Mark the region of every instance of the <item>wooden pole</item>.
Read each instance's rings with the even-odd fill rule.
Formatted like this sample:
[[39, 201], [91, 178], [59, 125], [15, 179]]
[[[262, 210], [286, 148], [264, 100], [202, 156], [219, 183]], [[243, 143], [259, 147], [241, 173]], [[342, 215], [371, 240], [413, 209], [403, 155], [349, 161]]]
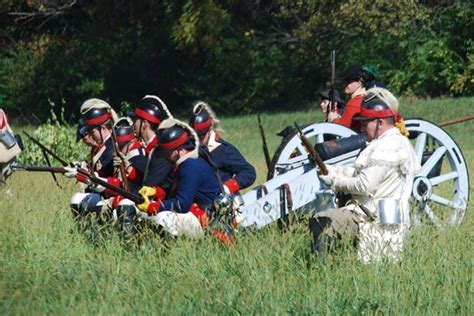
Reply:
[[474, 115], [470, 115], [463, 117], [449, 120], [443, 121], [436, 124], [440, 127], [442, 127], [446, 126], [463, 122], [467, 121], [472, 120], [474, 119]]

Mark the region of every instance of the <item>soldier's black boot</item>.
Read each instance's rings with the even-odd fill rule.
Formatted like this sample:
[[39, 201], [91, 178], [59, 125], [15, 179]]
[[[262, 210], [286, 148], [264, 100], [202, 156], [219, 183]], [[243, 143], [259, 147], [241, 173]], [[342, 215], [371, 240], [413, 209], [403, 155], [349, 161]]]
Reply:
[[309, 223], [309, 228], [312, 233], [313, 237], [312, 248], [313, 252], [317, 255], [319, 259], [324, 259], [324, 256], [327, 254], [332, 243], [332, 238], [324, 234], [323, 233], [326, 228], [330, 226], [331, 222], [331, 219], [326, 217], [320, 217], [316, 218], [310, 218]]
[[136, 215], [136, 210], [134, 205], [119, 205], [116, 210], [117, 210], [117, 215], [120, 228], [122, 237], [125, 240], [130, 240], [137, 233], [137, 229], [135, 225]]

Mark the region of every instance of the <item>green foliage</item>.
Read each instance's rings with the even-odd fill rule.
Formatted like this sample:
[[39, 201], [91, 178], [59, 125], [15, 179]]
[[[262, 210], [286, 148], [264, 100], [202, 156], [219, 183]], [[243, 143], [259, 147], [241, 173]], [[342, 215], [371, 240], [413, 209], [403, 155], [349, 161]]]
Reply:
[[[59, 118], [55, 113], [53, 109], [56, 106], [51, 102], [50, 116], [45, 123], [39, 127], [30, 135], [39, 141], [44, 145], [50, 149], [60, 157], [66, 161], [70, 162], [77, 161], [84, 161], [88, 159], [87, 155], [88, 151], [86, 147], [82, 143], [77, 143], [75, 139], [76, 130], [65, 123], [64, 114], [64, 103], [61, 107]], [[41, 149], [27, 138], [24, 138], [24, 150], [20, 156], [20, 161], [25, 164], [40, 165], [46, 165], [45, 159]], [[60, 165], [60, 163], [50, 156], [49, 157], [51, 164], [56, 165]]]
[[427, 97], [445, 95], [469, 95], [473, 94], [472, 71], [472, 30], [474, 26], [474, 3], [468, 0], [448, 1], [347, 1], [312, 0], [294, 1], [190, 1], [152, 1], [148, 0], [126, 1], [43, 1], [8, 0], [0, 3], [0, 40], [2, 44], [0, 54], [0, 94], [5, 96], [5, 106], [12, 116], [20, 114], [28, 117], [31, 112], [44, 121], [49, 111], [48, 99], [58, 104], [66, 99], [65, 116], [77, 115], [77, 109], [83, 100], [92, 97], [101, 97], [114, 106], [127, 102], [133, 104], [146, 94], [158, 94], [176, 113], [188, 113], [192, 102], [202, 98], [207, 101], [220, 113], [253, 113], [265, 110], [285, 110], [310, 103], [317, 98], [317, 91], [327, 87], [330, 80], [329, 51], [337, 48], [337, 73], [356, 63], [374, 65], [381, 73], [381, 79], [398, 94]]
[[177, 48], [185, 50], [191, 50], [194, 54], [199, 49], [213, 51], [220, 46], [221, 34], [230, 25], [230, 16], [228, 12], [218, 4], [211, 0], [207, 0], [198, 4], [193, 1], [189, 1], [184, 4], [182, 8], [182, 13], [173, 28], [171, 36]]
[[467, 56], [468, 56], [468, 60], [467, 64], [462, 73], [457, 74], [455, 79], [451, 86], [451, 90], [457, 94], [463, 94], [474, 95], [474, 41], [470, 39], [469, 46]]
[[41, 56], [37, 49], [29, 48], [25, 42], [19, 42], [14, 50], [4, 51], [4, 55], [0, 59], [0, 94], [6, 96], [4, 105], [2, 105], [7, 111], [11, 110], [19, 112], [27, 112], [21, 109], [27, 105], [31, 105], [35, 103], [33, 95], [30, 91], [36, 85], [34, 80], [38, 65], [41, 63]]
[[391, 76], [390, 87], [398, 92], [404, 91], [407, 94], [423, 96], [437, 96], [449, 92], [449, 89], [454, 83], [462, 65], [459, 58], [454, 52], [449, 50], [447, 44], [447, 39], [431, 38], [424, 41], [420, 40], [415, 47], [409, 47], [413, 45], [408, 45], [409, 52], [403, 68], [399, 70], [392, 70], [387, 73], [390, 78]]

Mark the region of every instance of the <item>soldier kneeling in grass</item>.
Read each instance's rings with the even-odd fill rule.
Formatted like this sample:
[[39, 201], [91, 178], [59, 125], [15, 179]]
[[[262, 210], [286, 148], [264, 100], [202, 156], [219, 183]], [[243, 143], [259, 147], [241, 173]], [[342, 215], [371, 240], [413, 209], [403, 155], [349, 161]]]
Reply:
[[208, 223], [206, 211], [210, 210], [216, 197], [222, 192], [217, 177], [208, 161], [199, 155], [199, 143], [196, 133], [186, 124], [174, 119], [167, 119], [161, 123], [157, 132], [158, 140], [157, 148], [162, 156], [175, 165], [174, 170], [175, 180], [174, 187], [171, 191], [170, 196], [165, 196], [165, 192], [161, 187], [144, 186], [139, 192], [146, 201], [136, 206], [140, 210], [138, 216], [156, 223], [173, 236], [185, 235], [193, 238], [202, 236]]
[[[111, 128], [113, 128], [115, 113], [110, 106], [104, 101], [97, 99], [90, 99], [85, 101], [81, 109], [82, 114], [81, 121], [83, 125], [78, 130], [78, 137], [81, 137], [85, 144], [91, 146], [91, 161], [88, 163], [82, 162], [77, 164], [82, 168], [86, 168], [93, 172], [98, 176], [103, 178], [112, 177], [114, 174], [114, 167], [113, 163], [114, 151]], [[101, 198], [107, 194], [106, 190], [100, 193], [94, 185], [87, 185], [84, 192], [74, 194], [70, 202], [73, 213], [76, 217], [85, 215], [92, 212], [98, 212], [107, 207], [106, 202]], [[68, 168], [64, 175], [69, 178], [75, 178], [82, 183], [88, 183], [88, 179], [83, 175], [77, 172], [76, 168]]]
[[387, 258], [391, 260], [398, 260], [402, 252], [404, 239], [408, 231], [410, 223], [409, 200], [412, 191], [413, 179], [420, 167], [414, 150], [407, 137], [408, 133], [398, 112], [398, 101], [388, 90], [381, 88], [375, 88], [368, 90], [363, 100], [360, 114], [355, 119], [361, 123], [363, 131], [367, 134], [368, 142], [367, 146], [363, 149], [352, 167], [337, 165], [328, 167], [329, 174], [325, 176], [321, 175], [320, 179], [334, 190], [353, 194], [353, 199], [345, 207], [316, 213], [315, 217], [310, 219], [309, 226], [313, 234], [314, 250], [319, 254], [324, 254], [335, 239], [348, 238], [357, 245], [359, 259], [364, 262], [378, 261]]
[[[147, 160], [144, 147], [136, 137], [133, 126], [133, 122], [128, 118], [123, 118], [118, 120], [114, 127], [117, 144], [117, 152], [113, 158], [114, 172], [112, 176], [100, 179], [112, 185], [123, 188], [134, 194], [138, 193], [138, 190], [141, 186], [146, 166]], [[93, 192], [90, 201], [94, 198], [100, 199], [100, 203], [96, 204], [90, 211], [96, 212], [97, 214], [107, 212], [108, 217], [118, 221], [117, 223], [126, 236], [135, 232], [135, 223], [136, 211], [134, 203], [115, 192], [100, 185], [91, 183], [87, 176], [77, 172], [76, 168], [66, 167], [68, 174], [75, 175], [79, 182], [88, 184], [89, 190]], [[120, 171], [120, 170], [123, 166], [127, 178], [125, 182]], [[79, 207], [80, 215], [87, 215], [88, 211]], [[81, 197], [81, 193], [77, 193]]]
[[190, 125], [196, 132], [200, 139], [201, 145], [206, 147], [210, 154], [211, 158], [218, 170], [219, 175], [223, 182], [223, 187], [226, 192], [232, 194], [238, 193], [239, 190], [249, 187], [256, 181], [256, 173], [255, 169], [243, 156], [236, 147], [223, 139], [219, 133], [221, 130], [219, 121], [209, 105], [204, 102], [200, 101], [195, 104], [193, 109], [193, 113], [190, 120]]

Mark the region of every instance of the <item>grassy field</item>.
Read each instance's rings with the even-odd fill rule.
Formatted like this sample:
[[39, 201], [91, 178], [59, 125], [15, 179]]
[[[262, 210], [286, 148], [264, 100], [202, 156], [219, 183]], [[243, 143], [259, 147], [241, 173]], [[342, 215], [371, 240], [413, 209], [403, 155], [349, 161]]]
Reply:
[[[472, 315], [474, 290], [473, 269], [474, 252], [473, 207], [469, 206], [462, 225], [441, 230], [425, 225], [413, 229], [402, 261], [397, 264], [364, 265], [357, 261], [354, 253], [346, 251], [329, 257], [323, 262], [312, 258], [309, 251], [310, 237], [303, 222], [283, 232], [273, 226], [239, 236], [234, 251], [227, 249], [210, 237], [195, 241], [183, 239], [171, 242], [166, 246], [151, 235], [140, 247], [130, 249], [123, 247], [116, 236], [93, 246], [76, 230], [67, 204], [77, 186], [61, 178], [62, 189], [56, 187], [50, 175], [18, 173], [12, 176], [6, 186], [0, 190], [0, 213], [2, 217], [0, 235], [0, 311], [2, 315], [23, 314], [237, 314], [419, 314]], [[255, 115], [223, 119], [225, 137], [236, 145], [258, 170], [257, 184], [264, 182], [266, 171]], [[406, 117], [421, 117], [436, 122], [474, 113], [474, 98], [423, 101], [403, 105], [402, 110]], [[274, 134], [293, 122], [306, 123], [321, 120], [317, 111], [296, 112], [262, 115], [271, 152], [277, 148], [280, 138]], [[474, 120], [445, 128], [460, 146], [471, 169], [474, 158]]]

